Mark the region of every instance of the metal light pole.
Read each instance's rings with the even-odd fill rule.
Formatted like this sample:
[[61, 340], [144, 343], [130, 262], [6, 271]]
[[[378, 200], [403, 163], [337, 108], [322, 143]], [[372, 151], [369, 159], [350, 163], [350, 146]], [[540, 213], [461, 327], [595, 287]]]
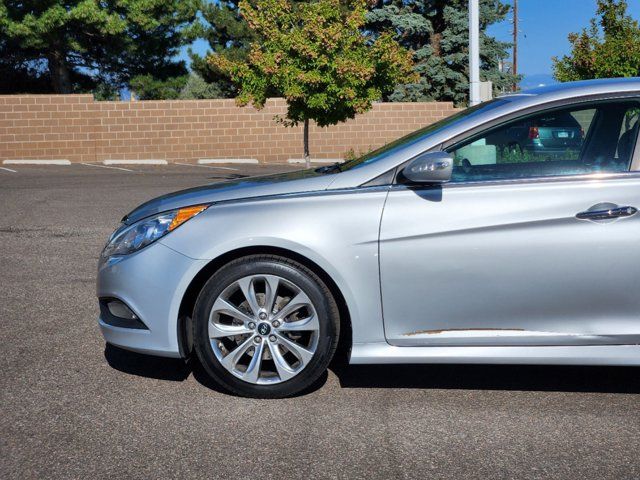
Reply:
[[469, 0], [469, 73], [470, 93], [469, 100], [470, 106], [480, 103], [480, 86], [479, 69], [480, 65], [479, 50], [479, 0]]
[[[518, 72], [518, 0], [514, 0], [513, 9], [513, 52], [512, 73], [517, 76]], [[514, 93], [517, 89], [517, 81], [513, 86]]]

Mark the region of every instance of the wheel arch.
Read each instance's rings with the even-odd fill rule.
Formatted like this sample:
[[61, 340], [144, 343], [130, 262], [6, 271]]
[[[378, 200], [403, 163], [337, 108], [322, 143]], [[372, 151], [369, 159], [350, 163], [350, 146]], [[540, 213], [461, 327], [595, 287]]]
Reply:
[[194, 277], [189, 284], [181, 300], [177, 322], [177, 336], [180, 356], [184, 358], [189, 357], [193, 349], [192, 326], [192, 315], [197, 297], [207, 281], [213, 274], [229, 262], [249, 255], [262, 254], [269, 254], [281, 256], [297, 262], [312, 270], [328, 287], [338, 306], [340, 317], [340, 335], [338, 349], [336, 353], [337, 357], [348, 358], [352, 344], [352, 323], [348, 305], [342, 292], [332, 277], [317, 263], [301, 254], [285, 248], [264, 245], [244, 247], [232, 250], [217, 257], [205, 265]]

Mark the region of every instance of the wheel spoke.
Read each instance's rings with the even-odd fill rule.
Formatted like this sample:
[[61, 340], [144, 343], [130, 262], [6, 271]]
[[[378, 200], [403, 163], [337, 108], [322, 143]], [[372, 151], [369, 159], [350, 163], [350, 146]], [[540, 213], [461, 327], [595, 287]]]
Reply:
[[215, 313], [224, 314], [246, 323], [254, 321], [252, 317], [246, 314], [241, 311], [235, 306], [226, 300], [221, 297], [219, 297], [215, 302], [212, 308], [211, 315], [211, 319]]
[[279, 342], [285, 345], [301, 362], [303, 367], [308, 363], [312, 358], [315, 352], [310, 351], [283, 335], [276, 333]]
[[303, 319], [291, 322], [283, 322], [278, 328], [279, 331], [319, 331], [319, 322], [316, 315], [312, 314], [310, 317]]
[[220, 323], [214, 322], [213, 320], [209, 322], [209, 338], [220, 338], [246, 334], [252, 333], [254, 331], [243, 325], [225, 325]]
[[239, 286], [253, 313], [256, 318], [260, 309], [257, 298], [254, 285], [254, 281], [255, 277], [247, 277], [240, 279], [237, 283]]
[[269, 313], [271, 313], [274, 307], [278, 289], [279, 283], [279, 278], [275, 276], [269, 275], [264, 277], [265, 281], [265, 300], [264, 309]]
[[300, 290], [278, 313], [277, 311], [277, 316], [283, 323], [285, 318], [293, 313], [297, 310], [305, 306], [311, 305], [311, 301], [305, 293]]
[[285, 381], [291, 378], [297, 374], [288, 364], [282, 355], [277, 345], [271, 342], [269, 342], [268, 346], [271, 353], [272, 358], [281, 381]]
[[258, 381], [260, 375], [262, 359], [264, 347], [264, 341], [256, 345], [253, 356], [246, 370], [243, 375], [243, 378], [247, 381], [254, 383]]
[[222, 365], [230, 371], [234, 371], [236, 365], [240, 359], [243, 355], [254, 343], [252, 337], [249, 337], [240, 345], [235, 349], [225, 356], [221, 361]]

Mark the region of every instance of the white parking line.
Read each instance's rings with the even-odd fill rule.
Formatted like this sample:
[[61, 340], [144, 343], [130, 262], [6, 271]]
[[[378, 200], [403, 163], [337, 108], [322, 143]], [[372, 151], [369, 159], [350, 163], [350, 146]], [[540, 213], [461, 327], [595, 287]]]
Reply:
[[184, 163], [174, 162], [174, 164], [179, 165], [191, 166], [196, 167], [209, 168], [226, 170], [235, 171], [240, 171], [237, 168], [225, 167], [209, 165], [193, 164]]
[[135, 171], [130, 169], [119, 167], [115, 167], [111, 166], [101, 165], [86, 163], [81, 163], [81, 165], [96, 167], [100, 168], [115, 169], [129, 172], [133, 172]]
[[4, 167], [0, 167], [1, 170], [4, 170], [10, 172], [17, 173], [17, 171], [15, 170]]

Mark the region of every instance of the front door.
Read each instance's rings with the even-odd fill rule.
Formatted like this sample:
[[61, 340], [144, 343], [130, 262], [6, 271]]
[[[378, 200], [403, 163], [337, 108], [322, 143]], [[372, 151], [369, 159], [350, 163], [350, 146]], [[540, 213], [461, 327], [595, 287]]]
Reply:
[[[640, 339], [640, 213], [640, 173], [628, 172], [637, 130], [637, 103], [626, 101], [574, 106], [540, 113], [510, 123], [458, 143], [449, 149], [456, 161], [452, 182], [442, 187], [393, 186], [383, 212], [380, 237], [380, 266], [385, 332], [389, 343], [402, 346], [451, 345], [583, 345], [639, 343]], [[555, 142], [536, 141], [535, 133], [543, 130], [544, 138], [579, 131], [580, 141], [560, 150]], [[593, 173], [613, 174], [594, 178]]]

